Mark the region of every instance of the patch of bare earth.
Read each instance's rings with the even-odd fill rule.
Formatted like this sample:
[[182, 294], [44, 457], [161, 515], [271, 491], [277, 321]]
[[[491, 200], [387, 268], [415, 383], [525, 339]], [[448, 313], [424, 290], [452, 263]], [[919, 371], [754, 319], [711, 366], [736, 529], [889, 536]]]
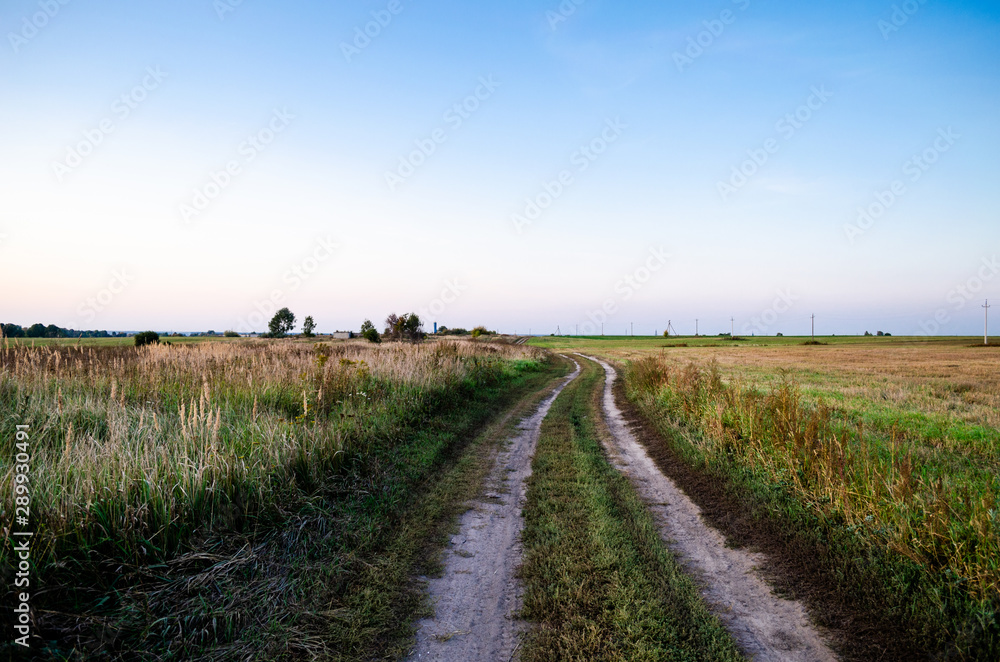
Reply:
[[617, 375], [613, 367], [601, 360], [591, 359], [600, 364], [606, 373], [603, 407], [606, 420], [612, 434], [608, 450], [618, 469], [627, 475], [651, 510], [664, 540], [701, 585], [703, 594], [744, 653], [755, 662], [785, 661], [830, 662], [837, 660], [818, 629], [811, 624], [804, 608], [800, 603], [776, 596], [761, 575], [762, 555], [728, 547], [723, 535], [705, 523], [698, 506], [667, 477], [662, 473], [632, 433], [615, 401], [613, 387]]
[[520, 535], [523, 528], [522, 510], [526, 494], [526, 483], [543, 421], [556, 397], [581, 372], [578, 365], [542, 402], [534, 413], [519, 423], [518, 432], [499, 455], [484, 494], [470, 504], [470, 508], [460, 519], [458, 533], [453, 536], [445, 554], [443, 576], [427, 580], [427, 588], [435, 615], [418, 622], [415, 648], [407, 659], [440, 662], [472, 662], [476, 660], [507, 661], [514, 655], [525, 626], [513, 617], [521, 606], [521, 589], [514, 574], [522, 559]]

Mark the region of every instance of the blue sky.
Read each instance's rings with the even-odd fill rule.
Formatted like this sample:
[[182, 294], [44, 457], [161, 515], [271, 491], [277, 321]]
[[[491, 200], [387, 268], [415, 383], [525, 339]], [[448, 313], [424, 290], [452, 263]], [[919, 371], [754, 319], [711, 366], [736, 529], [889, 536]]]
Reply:
[[282, 3], [259, 0], [186, 0], [164, 3], [11, 0], [0, 11], [0, 181], [4, 182], [0, 219], [0, 319], [25, 325], [39, 321], [72, 328], [261, 330], [275, 304], [315, 317], [322, 331], [359, 327], [361, 320], [413, 309], [447, 326], [485, 325], [509, 332], [600, 331], [661, 332], [669, 319], [680, 333], [717, 332], [807, 334], [812, 313], [820, 333], [871, 332], [973, 334], [981, 332], [983, 298], [1000, 300], [998, 166], [1000, 142], [1000, 8], [995, 3], [723, 0], [687, 6], [648, 2], [432, 2]]

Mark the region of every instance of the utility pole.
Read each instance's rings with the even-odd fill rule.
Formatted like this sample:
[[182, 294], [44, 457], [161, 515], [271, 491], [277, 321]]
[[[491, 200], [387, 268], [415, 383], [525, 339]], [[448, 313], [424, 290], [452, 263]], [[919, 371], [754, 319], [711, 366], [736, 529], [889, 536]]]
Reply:
[[812, 333], [811, 331], [812, 340], [815, 341], [815, 314], [812, 314], [811, 318], [812, 322]]
[[601, 332], [602, 338], [604, 335], [604, 323], [602, 323]]
[[734, 321], [734, 317], [731, 317], [731, 338], [735, 338]]
[[698, 337], [699, 335], [698, 327], [699, 321], [698, 317], [697, 319], [696, 317], [696, 332], [695, 337]]
[[561, 330], [559, 325], [557, 325], [557, 330], [556, 334], [557, 336], [561, 336]]
[[988, 298], [983, 307], [985, 311], [984, 339], [984, 345], [988, 345], [988, 311], [991, 306], [988, 303]]
[[630, 334], [633, 338], [634, 336], [634, 323], [632, 322], [630, 322], [630, 327], [631, 331]]

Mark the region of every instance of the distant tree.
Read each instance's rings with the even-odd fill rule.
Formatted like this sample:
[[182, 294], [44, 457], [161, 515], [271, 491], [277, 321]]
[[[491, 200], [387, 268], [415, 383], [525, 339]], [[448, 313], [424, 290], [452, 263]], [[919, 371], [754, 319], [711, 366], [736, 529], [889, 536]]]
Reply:
[[866, 330], [864, 334], [865, 337], [869, 337], [873, 335], [868, 331]]
[[153, 331], [147, 331], [136, 334], [134, 337], [135, 346], [140, 347], [152, 344], [159, 344], [159, 334]]
[[471, 332], [472, 338], [477, 338], [484, 335], [495, 335], [495, 332], [489, 330], [484, 326], [481, 325], [474, 328]]
[[400, 326], [400, 317], [395, 313], [390, 313], [385, 320], [385, 329], [382, 336], [389, 340], [399, 340]]
[[303, 330], [302, 335], [307, 338], [311, 338], [314, 337], [315, 322], [312, 316], [307, 316], [303, 323]]
[[779, 332], [776, 335], [776, 337], [783, 337], [783, 333]]
[[224, 337], [229, 338], [235, 338], [240, 337], [240, 334], [232, 330], [226, 330], [223, 335]]
[[392, 312], [385, 320], [386, 329], [384, 334], [386, 338], [396, 341], [409, 340], [415, 342], [423, 339], [425, 335], [423, 328], [422, 322], [416, 313], [411, 313], [400, 316]]
[[405, 315], [402, 327], [404, 336], [408, 339], [415, 342], [423, 339], [425, 335], [422, 322], [416, 313], [410, 313], [409, 315]]
[[4, 337], [13, 338], [20, 338], [25, 336], [24, 330], [20, 325], [14, 324], [0, 324], [0, 329]]
[[381, 343], [381, 337], [371, 321], [366, 319], [361, 326], [361, 336], [372, 343]]
[[269, 323], [269, 332], [267, 336], [273, 338], [280, 338], [285, 337], [288, 333], [294, 329], [296, 319], [294, 314], [286, 307], [279, 310], [274, 316]]
[[880, 329], [878, 332], [877, 330], [876, 336], [881, 337], [885, 335]]
[[32, 338], [41, 338], [45, 336], [46, 329], [45, 325], [40, 323], [36, 323], [29, 327], [25, 332], [25, 337]]

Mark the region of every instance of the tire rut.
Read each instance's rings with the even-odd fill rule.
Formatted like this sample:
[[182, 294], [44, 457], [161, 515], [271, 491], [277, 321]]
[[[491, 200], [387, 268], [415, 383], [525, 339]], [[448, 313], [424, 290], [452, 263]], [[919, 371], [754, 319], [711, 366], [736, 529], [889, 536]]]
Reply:
[[443, 576], [427, 580], [427, 590], [434, 607], [434, 616], [417, 622], [416, 646], [406, 659], [439, 662], [471, 662], [477, 660], [508, 660], [513, 657], [525, 626], [513, 617], [521, 606], [521, 589], [514, 575], [522, 557], [520, 536], [523, 528], [522, 508], [526, 497], [526, 483], [543, 421], [557, 396], [580, 374], [580, 365], [574, 360], [575, 370], [561, 381], [532, 414], [517, 424], [518, 432], [499, 454], [484, 495], [472, 501], [469, 509], [460, 519], [458, 533], [453, 536], [445, 552]]
[[837, 658], [826, 643], [820, 631], [810, 623], [806, 610], [800, 603], [780, 598], [774, 594], [759, 572], [763, 555], [727, 547], [725, 538], [702, 520], [700, 509], [656, 465], [633, 435], [615, 401], [613, 387], [617, 374], [614, 368], [602, 360], [578, 354], [603, 366], [606, 376], [602, 404], [603, 413], [613, 439], [608, 450], [618, 469], [628, 476], [648, 505], [660, 529], [661, 536], [682, 563], [698, 580], [706, 600], [734, 638], [743, 653], [756, 662], [800, 661], [805, 662], [835, 662]]

